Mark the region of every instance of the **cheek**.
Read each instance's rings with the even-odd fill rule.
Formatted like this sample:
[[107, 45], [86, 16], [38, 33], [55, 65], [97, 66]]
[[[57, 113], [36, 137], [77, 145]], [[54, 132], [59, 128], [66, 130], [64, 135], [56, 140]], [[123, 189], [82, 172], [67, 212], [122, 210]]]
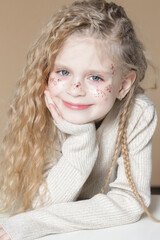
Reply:
[[53, 77], [49, 79], [48, 84], [48, 88], [52, 96], [55, 96], [59, 94], [64, 91], [66, 87], [64, 82], [59, 78], [53, 78]]
[[58, 81], [54, 78], [50, 78], [52, 79], [49, 79], [48, 83], [48, 87], [51, 89], [57, 87], [57, 85]]
[[90, 93], [92, 96], [93, 97], [97, 100], [100, 101], [104, 101], [108, 99], [110, 95], [111, 97], [112, 93], [112, 87], [110, 83], [109, 85], [105, 86], [98, 87], [98, 86], [95, 88], [90, 90]]

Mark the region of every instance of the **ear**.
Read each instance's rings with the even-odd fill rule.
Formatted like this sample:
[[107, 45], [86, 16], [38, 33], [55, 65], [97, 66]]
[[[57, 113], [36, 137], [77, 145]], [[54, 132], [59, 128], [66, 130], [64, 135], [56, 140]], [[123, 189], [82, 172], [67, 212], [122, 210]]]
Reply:
[[124, 98], [131, 88], [133, 83], [134, 83], [134, 82], [136, 78], [136, 72], [132, 70], [133, 71], [130, 71], [128, 75], [123, 79], [122, 80], [121, 86], [119, 92], [117, 96], [118, 99], [121, 100]]

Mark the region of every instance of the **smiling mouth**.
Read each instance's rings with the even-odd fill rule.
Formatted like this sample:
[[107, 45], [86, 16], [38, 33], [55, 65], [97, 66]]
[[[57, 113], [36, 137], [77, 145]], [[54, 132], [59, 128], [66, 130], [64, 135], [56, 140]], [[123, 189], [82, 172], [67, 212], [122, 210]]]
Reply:
[[63, 104], [68, 108], [74, 110], [83, 110], [87, 109], [94, 104], [85, 105], [79, 104], [75, 104], [67, 102], [63, 100]]

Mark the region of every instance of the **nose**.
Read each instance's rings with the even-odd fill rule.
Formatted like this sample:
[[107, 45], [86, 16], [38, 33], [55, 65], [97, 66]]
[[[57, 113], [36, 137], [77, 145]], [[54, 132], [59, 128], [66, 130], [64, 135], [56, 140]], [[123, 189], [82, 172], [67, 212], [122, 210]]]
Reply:
[[67, 93], [72, 96], [76, 97], [81, 96], [85, 96], [86, 94], [85, 88], [82, 83], [81, 81], [74, 81], [76, 82], [72, 82], [68, 89]]

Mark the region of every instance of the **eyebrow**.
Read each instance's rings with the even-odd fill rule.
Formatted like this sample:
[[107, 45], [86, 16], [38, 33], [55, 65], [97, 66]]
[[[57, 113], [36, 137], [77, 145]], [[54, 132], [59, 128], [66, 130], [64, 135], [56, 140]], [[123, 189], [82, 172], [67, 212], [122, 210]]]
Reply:
[[54, 70], [55, 68], [62, 69], [66, 69], [71, 70], [69, 67], [64, 64], [58, 63], [59, 64], [54, 64]]
[[[113, 70], [111, 68], [109, 72], [109, 70], [95, 69], [89, 69], [85, 72], [95, 74], [108, 75], [112, 75], [113, 74]], [[68, 71], [72, 72], [71, 68], [64, 64], [58, 63], [59, 64], [54, 64], [54, 69], [61, 69], [70, 70]]]

